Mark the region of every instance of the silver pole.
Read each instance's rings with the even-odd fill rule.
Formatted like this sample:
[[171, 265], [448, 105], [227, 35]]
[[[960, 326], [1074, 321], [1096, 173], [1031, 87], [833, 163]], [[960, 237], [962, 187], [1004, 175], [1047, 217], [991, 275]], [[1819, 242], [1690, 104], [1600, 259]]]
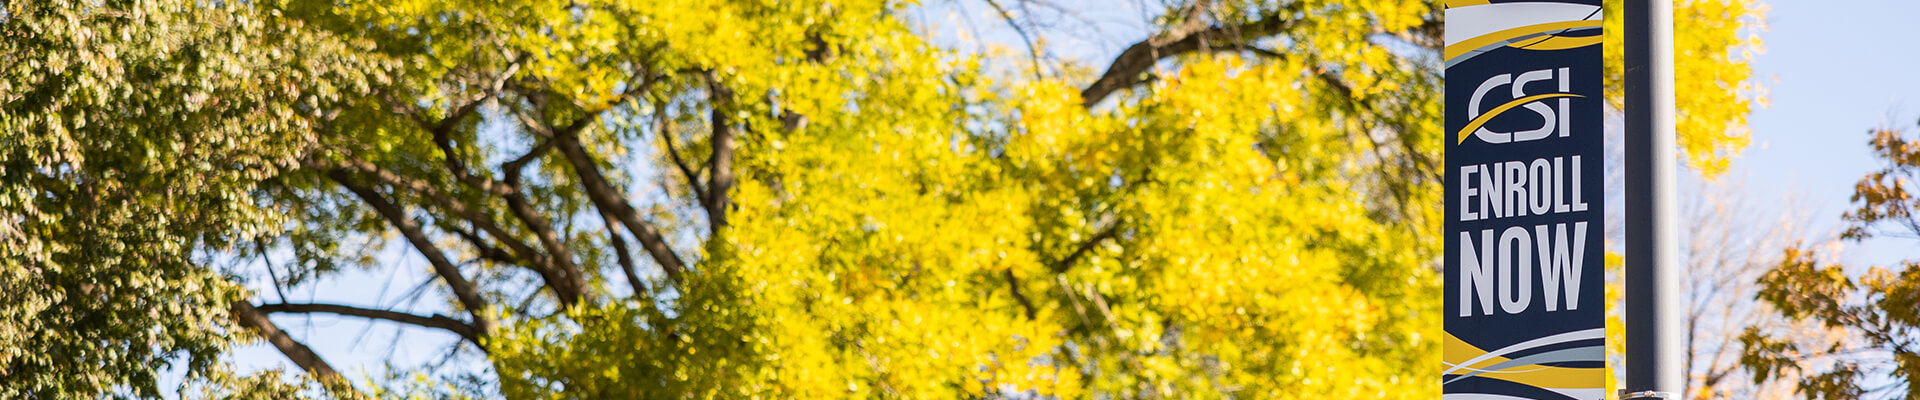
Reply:
[[1678, 261], [1677, 210], [1675, 197], [1676, 149], [1672, 0], [1624, 0], [1625, 106], [1626, 322], [1626, 399], [1645, 398], [1678, 399], [1686, 383], [1684, 359], [1686, 347], [1682, 310], [1681, 273]]

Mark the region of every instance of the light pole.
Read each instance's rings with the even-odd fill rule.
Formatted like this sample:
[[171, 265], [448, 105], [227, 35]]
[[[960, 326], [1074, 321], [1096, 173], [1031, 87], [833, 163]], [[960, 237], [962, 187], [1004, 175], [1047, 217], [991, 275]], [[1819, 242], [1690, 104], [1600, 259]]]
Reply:
[[1626, 378], [1623, 399], [1678, 399], [1685, 382], [1684, 354], [1686, 346], [1682, 310], [1675, 188], [1676, 152], [1672, 0], [1624, 0], [1625, 109], [1626, 319]]

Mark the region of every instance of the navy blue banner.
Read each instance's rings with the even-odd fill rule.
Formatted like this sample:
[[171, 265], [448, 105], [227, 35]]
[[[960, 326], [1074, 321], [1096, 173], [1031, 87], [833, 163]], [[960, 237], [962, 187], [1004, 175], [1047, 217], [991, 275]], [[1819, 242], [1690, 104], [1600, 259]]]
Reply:
[[1525, 399], [1592, 400], [1604, 398], [1605, 321], [1603, 219], [1603, 98], [1600, 1], [1510, 1], [1452, 0], [1448, 2], [1445, 50], [1446, 100], [1445, 313], [1446, 340], [1442, 378], [1444, 400]]

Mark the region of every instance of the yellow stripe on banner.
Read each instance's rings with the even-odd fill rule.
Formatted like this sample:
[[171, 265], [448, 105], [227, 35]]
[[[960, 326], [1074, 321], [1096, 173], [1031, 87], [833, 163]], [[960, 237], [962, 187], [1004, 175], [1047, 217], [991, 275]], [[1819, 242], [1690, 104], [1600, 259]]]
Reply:
[[1465, 139], [1475, 131], [1495, 117], [1507, 111], [1533, 101], [1562, 97], [1585, 97], [1580, 95], [1568, 93], [1549, 93], [1524, 97], [1502, 104], [1472, 120], [1458, 133], [1458, 139], [1456, 144], [1464, 143]]
[[[1554, 388], [1559, 389], [1595, 387], [1604, 383], [1604, 368], [1574, 368], [1543, 366], [1535, 364], [1507, 370], [1486, 372], [1475, 377], [1503, 380], [1540, 388]], [[1451, 367], [1455, 363], [1467, 361], [1487, 352], [1448, 334], [1444, 346], [1445, 367]], [[1503, 357], [1492, 357], [1467, 367], [1478, 369], [1510, 360]]]
[[[1449, 367], [1486, 354], [1486, 351], [1462, 340], [1449, 333], [1443, 345], [1443, 360]], [[1493, 357], [1464, 367], [1470, 368], [1480, 368], [1506, 361], [1508, 359], [1497, 357]]]
[[1490, 4], [1489, 0], [1446, 0], [1446, 8], [1454, 8], [1478, 5]]
[[1562, 50], [1588, 46], [1601, 43], [1602, 38], [1599, 34], [1592, 36], [1573, 37], [1563, 36], [1548, 36], [1544, 39], [1530, 39], [1516, 42], [1508, 45], [1510, 47], [1533, 50]]
[[1593, 27], [1600, 27], [1602, 22], [1598, 20], [1581, 20], [1577, 21], [1567, 21], [1553, 22], [1512, 28], [1495, 32], [1447, 45], [1444, 50], [1444, 56], [1445, 60], [1451, 60], [1467, 52], [1520, 37], [1545, 32], [1558, 30]]

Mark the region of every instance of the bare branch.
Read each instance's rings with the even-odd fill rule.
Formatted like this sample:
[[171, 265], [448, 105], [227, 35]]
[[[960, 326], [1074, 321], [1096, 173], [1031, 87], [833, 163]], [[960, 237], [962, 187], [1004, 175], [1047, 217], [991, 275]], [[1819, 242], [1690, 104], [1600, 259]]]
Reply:
[[984, 0], [990, 7], [994, 9], [1025, 43], [1034, 69], [1033, 73], [1036, 80], [1044, 79], [1042, 72], [1041, 52], [1031, 35], [1018, 21], [1011, 12], [995, 0]]
[[655, 115], [654, 130], [662, 139], [670, 159], [681, 173], [698, 200], [703, 204], [707, 201], [707, 196], [698, 178], [699, 174], [686, 163], [676, 148], [671, 117], [665, 110], [666, 105], [662, 103], [656, 107]]
[[651, 298], [651, 291], [639, 276], [625, 240], [620, 234], [614, 217], [607, 213], [603, 212], [602, 219], [610, 236], [609, 241], [613, 248], [618, 262], [627, 281], [637, 297]]
[[[506, 181], [498, 182], [476, 175], [458, 158], [451, 140], [449, 131], [433, 131], [433, 141], [442, 154], [444, 167], [456, 178], [472, 187], [498, 195], [507, 203], [509, 212], [527, 228], [547, 251], [547, 257], [540, 259], [531, 266], [554, 292], [562, 307], [570, 307], [583, 297], [586, 283], [578, 268], [572, 261], [570, 248], [553, 228], [551, 221], [537, 211], [519, 188], [520, 168], [505, 169]], [[529, 162], [548, 145], [537, 145], [530, 154], [509, 162]], [[544, 129], [544, 125], [530, 124], [529, 129]], [[532, 118], [516, 111], [524, 120]]]
[[[505, 201], [509, 212], [527, 228], [547, 251], [547, 256], [543, 258], [523, 257], [533, 264], [528, 266], [541, 276], [547, 287], [552, 289], [562, 308], [568, 308], [575, 304], [584, 296], [585, 280], [578, 268], [573, 262], [571, 248], [554, 229], [550, 220], [536, 210], [520, 190], [519, 179], [522, 168], [507, 165], [505, 182], [497, 182], [475, 175], [457, 158], [447, 131], [435, 131], [434, 136], [435, 144], [441, 151], [446, 169], [457, 178], [471, 186], [497, 195]], [[531, 153], [508, 163], [529, 162], [550, 145], [544, 144], [537, 146]]]
[[525, 154], [513, 160], [503, 163], [500, 167], [503, 173], [511, 177], [515, 177], [519, 176], [526, 166], [539, 157], [550, 151], [554, 147], [551, 138], [548, 138], [535, 145]]
[[[1297, 20], [1290, 18], [1291, 12], [1283, 11], [1264, 16], [1260, 20], [1241, 25], [1194, 29], [1187, 27], [1177, 28], [1164, 34], [1131, 45], [1113, 60], [1107, 69], [1100, 77], [1081, 92], [1082, 106], [1090, 108], [1117, 91], [1141, 82], [1140, 76], [1162, 58], [1213, 48], [1215, 43], [1227, 44], [1240, 43], [1286, 31], [1296, 24]], [[1189, 18], [1189, 22], [1197, 22], [1200, 18]]]
[[535, 234], [535, 236], [548, 250], [550, 266], [536, 270], [549, 287], [553, 289], [563, 308], [571, 307], [583, 297], [586, 284], [578, 268], [571, 259], [572, 253], [568, 244], [560, 238], [559, 233], [553, 229], [552, 222], [536, 210], [532, 206], [524, 197], [516, 195], [506, 197], [509, 211]]
[[264, 242], [260, 242], [256, 241], [254, 244], [261, 257], [264, 266], [268, 273], [275, 292], [279, 299], [284, 302], [287, 297], [282, 287], [280, 278], [278, 277], [274, 266], [268, 254], [268, 250]]
[[[392, 173], [364, 161], [350, 160], [342, 164], [349, 169], [361, 171], [398, 188], [405, 188], [423, 195], [483, 230], [508, 247], [522, 260], [526, 262], [525, 266], [540, 275], [548, 288], [552, 289], [563, 307], [570, 307], [582, 295], [585, 285], [573, 266], [565, 243], [560, 241], [545, 218], [538, 214], [516, 189], [503, 185], [497, 187], [503, 191], [498, 193], [508, 204], [511, 212], [531, 229], [547, 248], [558, 252], [542, 255], [501, 227], [489, 216], [446, 195], [424, 181]], [[497, 255], [489, 252], [494, 249], [475, 235], [462, 235], [487, 257], [502, 261]]]
[[469, 243], [479, 254], [480, 258], [494, 261], [502, 264], [515, 265], [519, 264], [521, 260], [506, 250], [493, 246], [485, 239], [471, 229], [465, 229], [455, 226], [446, 228]]
[[[552, 141], [571, 165], [593, 204], [604, 213], [613, 215], [638, 239], [649, 254], [660, 265], [674, 283], [680, 284], [685, 267], [678, 255], [673, 252], [657, 229], [642, 219], [623, 193], [615, 188], [602, 172], [579, 138], [579, 133], [598, 119], [599, 114], [617, 103], [589, 113], [562, 129], [551, 129], [530, 116], [523, 113], [521, 118], [533, 129], [546, 132], [552, 137]], [[643, 92], [643, 86], [638, 86], [620, 97], [623, 100]]]
[[243, 327], [253, 331], [264, 338], [290, 360], [311, 375], [318, 381], [340, 384], [347, 382], [336, 370], [309, 347], [293, 339], [283, 331], [262, 312], [257, 310], [249, 301], [233, 301], [230, 310], [236, 321]]
[[268, 313], [326, 313], [389, 321], [418, 326], [445, 330], [456, 334], [478, 346], [485, 333], [478, 328], [465, 322], [439, 314], [424, 316], [388, 310], [370, 309], [334, 304], [320, 304], [284, 303], [282, 304], [265, 304], [255, 307], [258, 311]]
[[671, 280], [677, 284], [683, 283], [681, 275], [685, 267], [678, 255], [673, 252], [657, 229], [641, 218], [622, 193], [616, 190], [599, 169], [578, 139], [573, 133], [555, 135], [555, 143], [571, 164], [589, 198], [596, 207], [618, 219], [640, 242], [656, 262], [660, 264]]
[[[350, 159], [339, 164], [340, 167], [372, 177], [376, 180], [399, 189], [405, 189], [423, 196], [473, 224], [503, 244], [521, 259], [533, 264], [544, 265], [545, 261], [541, 260], [542, 256], [529, 246], [504, 229], [490, 216], [442, 192], [427, 182], [416, 178], [398, 174], [361, 160]], [[505, 193], [494, 193], [501, 196]]]
[[464, 277], [456, 266], [448, 260], [443, 252], [427, 237], [418, 224], [406, 215], [405, 211], [371, 188], [353, 181], [347, 173], [341, 170], [335, 170], [329, 173], [330, 178], [354, 193], [375, 210], [401, 233], [415, 249], [427, 259], [437, 273], [448, 285], [464, 308], [472, 315], [475, 324], [481, 331], [491, 331], [494, 326], [493, 321], [487, 317], [486, 302], [479, 294], [475, 285]]

